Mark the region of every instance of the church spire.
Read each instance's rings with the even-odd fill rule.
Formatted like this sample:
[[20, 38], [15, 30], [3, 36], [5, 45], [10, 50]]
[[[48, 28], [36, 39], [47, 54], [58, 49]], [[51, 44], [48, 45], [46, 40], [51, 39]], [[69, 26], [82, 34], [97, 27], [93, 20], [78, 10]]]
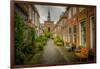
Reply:
[[51, 21], [50, 13], [50, 9], [48, 9], [48, 21]]

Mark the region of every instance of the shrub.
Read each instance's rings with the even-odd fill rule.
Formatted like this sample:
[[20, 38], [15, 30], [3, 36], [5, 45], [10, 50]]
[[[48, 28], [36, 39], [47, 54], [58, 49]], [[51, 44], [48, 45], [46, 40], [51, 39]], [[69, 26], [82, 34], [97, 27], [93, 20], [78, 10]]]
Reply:
[[21, 16], [16, 13], [14, 22], [15, 24], [15, 30], [14, 28], [15, 32], [15, 57], [16, 55], [15, 59], [16, 57], [15, 64], [26, 64], [27, 60], [25, 60], [30, 58], [29, 55], [34, 55], [34, 47], [33, 49], [34, 43], [34, 38], [35, 40], [34, 36], [35, 38], [35, 33], [34, 29], [29, 27], [26, 25], [25, 26], [24, 20]]
[[64, 44], [62, 39], [58, 36], [57, 35], [54, 39], [54, 43], [58, 46], [63, 46], [63, 44]]
[[38, 46], [39, 50], [43, 50], [44, 47], [41, 45]]
[[62, 46], [63, 45], [62, 42], [56, 42], [57, 47], [58, 46]]
[[48, 38], [46, 36], [42, 35], [38, 37], [37, 37], [35, 41], [37, 50], [39, 51], [43, 50], [44, 46], [46, 45], [47, 41]]
[[15, 62], [18, 64], [24, 64], [24, 60], [25, 56], [20, 50], [18, 53], [17, 52], [15, 56], [16, 58]]
[[51, 38], [52, 34], [51, 32], [46, 32], [44, 33], [45, 37], [50, 38]]

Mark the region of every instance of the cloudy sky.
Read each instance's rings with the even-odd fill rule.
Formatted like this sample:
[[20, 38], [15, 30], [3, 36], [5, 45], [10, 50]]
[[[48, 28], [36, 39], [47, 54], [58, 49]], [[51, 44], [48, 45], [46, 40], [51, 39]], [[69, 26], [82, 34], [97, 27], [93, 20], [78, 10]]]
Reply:
[[60, 15], [65, 11], [65, 7], [59, 6], [55, 6], [41, 5], [35, 5], [39, 13], [40, 17], [40, 23], [45, 23], [43, 22], [47, 20], [48, 12], [48, 8], [50, 11], [51, 21], [54, 21], [56, 23], [59, 19]]

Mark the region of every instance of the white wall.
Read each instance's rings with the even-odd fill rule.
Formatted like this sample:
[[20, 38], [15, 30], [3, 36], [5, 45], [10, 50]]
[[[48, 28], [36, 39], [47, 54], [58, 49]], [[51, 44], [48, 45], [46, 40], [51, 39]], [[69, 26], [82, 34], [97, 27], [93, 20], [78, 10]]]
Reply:
[[[10, 0], [0, 0], [0, 69], [10, 69], [10, 13], [9, 15], [10, 11]], [[36, 69], [99, 69], [100, 65], [100, 53], [99, 55], [100, 49], [100, 30], [99, 32], [100, 26], [100, 0], [58, 0], [60, 1], [56, 0], [29, 0], [31, 1], [35, 1], [46, 2], [50, 2], [63, 3], [78, 4], [84, 4], [93, 5], [97, 5], [97, 64], [91, 64], [77, 65], [71, 65], [57, 66], [47, 67], [43, 67], [33, 68]], [[30, 69], [34, 69], [32, 68], [31, 68]], [[26, 68], [28, 69], [30, 68]]]

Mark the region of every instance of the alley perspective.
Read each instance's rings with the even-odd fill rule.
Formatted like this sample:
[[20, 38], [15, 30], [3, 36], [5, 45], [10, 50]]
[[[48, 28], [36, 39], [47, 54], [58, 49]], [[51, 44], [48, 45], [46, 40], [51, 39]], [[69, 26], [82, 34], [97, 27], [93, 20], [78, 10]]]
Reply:
[[71, 6], [67, 5], [64, 6], [54, 5], [55, 6], [51, 5], [37, 4], [31, 3], [14, 3], [14, 24], [13, 22], [14, 28], [14, 49], [15, 51], [13, 57], [14, 55], [14, 59], [13, 60], [15, 65], [27, 65], [31, 64], [35, 65], [37, 64], [46, 65], [67, 64], [92, 63], [94, 63], [96, 60], [96, 19], [96, 8], [93, 6], [79, 6], [75, 5]]

